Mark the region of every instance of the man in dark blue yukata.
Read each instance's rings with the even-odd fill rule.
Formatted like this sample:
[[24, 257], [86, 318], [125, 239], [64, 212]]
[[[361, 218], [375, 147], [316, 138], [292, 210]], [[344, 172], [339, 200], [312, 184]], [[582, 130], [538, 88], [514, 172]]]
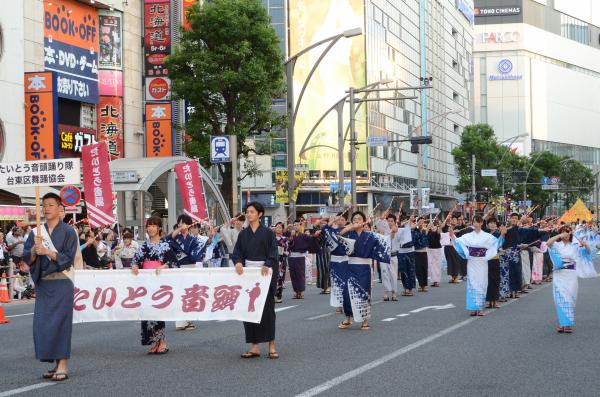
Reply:
[[30, 267], [30, 273], [36, 289], [36, 298], [33, 323], [33, 333], [36, 358], [43, 362], [55, 363], [55, 367], [44, 374], [43, 378], [55, 381], [63, 381], [68, 379], [68, 360], [71, 354], [71, 343], [73, 312], [73, 299], [74, 295], [73, 272], [74, 260], [79, 246], [77, 233], [68, 225], [61, 220], [62, 205], [59, 196], [53, 193], [49, 193], [43, 196], [42, 205], [46, 223], [29, 235], [24, 248], [23, 259]]
[[[193, 222], [192, 218], [187, 214], [183, 214], [178, 217], [178, 222], [172, 233], [165, 238], [172, 249], [176, 254], [177, 258], [177, 267], [182, 268], [194, 268], [197, 262], [200, 262], [205, 251], [206, 244], [201, 244], [200, 240], [190, 233], [189, 230]], [[188, 321], [176, 321], [176, 330], [192, 330], [196, 328], [192, 322]]]

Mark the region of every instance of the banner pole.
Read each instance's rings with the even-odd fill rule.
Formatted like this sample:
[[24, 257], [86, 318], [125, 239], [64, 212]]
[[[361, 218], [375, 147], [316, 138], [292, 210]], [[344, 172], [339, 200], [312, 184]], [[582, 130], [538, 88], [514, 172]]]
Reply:
[[40, 188], [39, 186], [35, 186], [35, 190], [36, 210], [36, 234], [37, 236], [41, 236], [41, 220], [40, 222], [41, 214], [41, 207], [40, 192]]

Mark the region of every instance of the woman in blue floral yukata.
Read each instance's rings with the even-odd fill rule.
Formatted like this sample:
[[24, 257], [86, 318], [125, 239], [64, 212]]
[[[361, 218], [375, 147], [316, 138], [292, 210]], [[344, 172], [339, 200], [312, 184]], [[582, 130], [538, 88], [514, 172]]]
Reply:
[[[155, 269], [157, 276], [161, 269], [172, 267], [177, 263], [177, 258], [175, 253], [171, 248], [168, 242], [160, 238], [162, 226], [162, 219], [156, 216], [152, 216], [146, 222], [146, 230], [149, 237], [138, 249], [132, 261], [132, 271], [134, 275], [138, 275], [140, 267], [143, 269]], [[141, 342], [143, 346], [153, 345], [147, 354], [166, 354], [169, 350], [166, 342], [165, 325], [165, 321], [157, 321], [147, 320], [141, 322]]]

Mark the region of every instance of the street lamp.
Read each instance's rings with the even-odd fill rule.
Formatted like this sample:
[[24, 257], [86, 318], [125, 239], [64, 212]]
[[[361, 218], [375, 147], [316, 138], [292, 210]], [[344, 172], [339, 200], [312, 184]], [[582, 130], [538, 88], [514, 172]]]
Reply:
[[[349, 94], [347, 94], [330, 107], [319, 119], [315, 124], [305, 139], [298, 155], [302, 158], [305, 152], [318, 147], [323, 147], [338, 151], [338, 186], [339, 206], [343, 207], [344, 203], [344, 150], [346, 135], [348, 133], [349, 127], [348, 128], [345, 135], [344, 133], [343, 122], [343, 109], [346, 101], [349, 97]], [[316, 130], [320, 124], [330, 112], [335, 109], [337, 113], [338, 135], [338, 148], [328, 145], [319, 144], [306, 147], [312, 135]], [[374, 88], [380, 85], [384, 85], [392, 83], [395, 80], [389, 79], [383, 79], [360, 88], [359, 90]], [[363, 102], [361, 102], [356, 106], [356, 111], [359, 109]]]
[[526, 193], [527, 187], [527, 181], [531, 171], [535, 164], [539, 159], [544, 152], [539, 152], [537, 157], [536, 158], [533, 162], [528, 171], [525, 178], [524, 183], [523, 201], [527, 201], [526, 196], [527, 198], [527, 191]]
[[[505, 156], [509, 151], [510, 153], [510, 145], [512, 145], [517, 139], [522, 138], [528, 137], [529, 135], [525, 133], [526, 134], [522, 134], [512, 137], [508, 138], [498, 143], [500, 145], [509, 141], [510, 141], [509, 146], [505, 152], [504, 150], [504, 152], [500, 159], [497, 163], [497, 168], [499, 168], [500, 167]], [[504, 185], [505, 180], [504, 175], [504, 173], [500, 173], [502, 174], [502, 196], [504, 197], [505, 192]]]
[[[342, 38], [350, 38], [362, 34], [362, 28], [359, 27], [347, 30], [335, 35], [324, 39], [305, 48], [289, 58], [284, 64], [286, 77], [287, 91], [287, 112], [288, 120], [287, 143], [288, 165], [287, 163], [288, 175], [288, 189], [289, 211], [289, 217], [295, 220], [296, 214], [295, 202], [293, 199], [293, 195], [295, 188], [295, 153], [294, 130], [295, 121], [300, 104], [308, 84], [316, 69], [325, 56], [334, 45]], [[293, 75], [295, 64], [298, 58], [305, 53], [329, 41], [329, 44], [321, 54], [311, 69], [303, 85], [298, 99], [298, 103], [294, 104], [293, 79]]]
[[[353, 203], [357, 205], [356, 184], [356, 149], [357, 139], [355, 125], [355, 116], [356, 110], [354, 107], [354, 103], [358, 103], [372, 101], [393, 100], [412, 99], [416, 99], [416, 96], [397, 97], [385, 98], [376, 98], [370, 99], [366, 97], [369, 93], [376, 92], [401, 91], [406, 90], [419, 90], [432, 88], [428, 85], [423, 86], [392, 88], [383, 88], [357, 89], [351, 86], [347, 93], [349, 94], [350, 110], [350, 144], [351, 180], [351, 194]], [[355, 95], [359, 93], [365, 93], [365, 98], [361, 99], [355, 99]]]

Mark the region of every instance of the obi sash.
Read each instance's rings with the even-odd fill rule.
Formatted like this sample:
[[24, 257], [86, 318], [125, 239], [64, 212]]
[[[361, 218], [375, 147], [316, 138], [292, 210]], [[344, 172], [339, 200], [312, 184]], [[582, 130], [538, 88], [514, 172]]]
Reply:
[[469, 255], [470, 257], [477, 258], [481, 258], [485, 257], [487, 252], [487, 248], [469, 247], [468, 246]]
[[145, 269], [157, 269], [161, 267], [162, 265], [160, 261], [144, 261], [143, 264], [142, 268]]
[[257, 261], [245, 260], [245, 263], [246, 267], [262, 267], [265, 265], [265, 261]]

